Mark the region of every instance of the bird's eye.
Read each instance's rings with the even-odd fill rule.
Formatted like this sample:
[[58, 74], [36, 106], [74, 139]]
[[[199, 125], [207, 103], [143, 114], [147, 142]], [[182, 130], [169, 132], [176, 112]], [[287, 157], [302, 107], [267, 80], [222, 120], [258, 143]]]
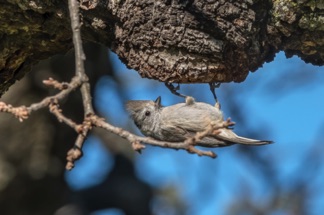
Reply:
[[150, 111], [146, 111], [145, 114], [145, 116], [150, 116], [151, 112], [150, 114]]

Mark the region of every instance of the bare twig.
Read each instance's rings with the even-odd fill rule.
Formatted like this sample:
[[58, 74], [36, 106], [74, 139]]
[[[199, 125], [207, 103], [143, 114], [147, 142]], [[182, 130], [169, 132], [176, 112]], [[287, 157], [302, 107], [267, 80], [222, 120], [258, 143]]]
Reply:
[[69, 7], [71, 22], [71, 26], [73, 34], [73, 40], [75, 51], [75, 61], [76, 67], [75, 76], [78, 77], [82, 81], [80, 90], [81, 90], [85, 119], [82, 125], [82, 130], [78, 136], [77, 141], [76, 139], [75, 147], [71, 149], [67, 157], [68, 162], [65, 169], [71, 170], [74, 165], [74, 161], [80, 158], [82, 154], [82, 147], [85, 139], [88, 133], [92, 128], [92, 124], [88, 117], [94, 114], [91, 95], [90, 90], [90, 85], [88, 81], [88, 78], [85, 72], [84, 65], [84, 61], [86, 58], [83, 49], [81, 35], [80, 31], [81, 27], [79, 16], [79, 4], [77, 0], [69, 0]]
[[141, 153], [141, 150], [146, 148], [145, 147], [144, 145], [139, 142], [141, 141], [135, 141], [133, 142], [132, 143], [133, 150], [138, 152]]
[[29, 114], [28, 109], [24, 106], [17, 107], [13, 107], [10, 105], [5, 104], [7, 103], [1, 102], [0, 103], [0, 112], [5, 112], [13, 114], [16, 118], [18, 118], [21, 123], [23, 120], [28, 118]]
[[63, 82], [61, 83], [57, 81], [52, 78], [47, 79], [49, 80], [43, 80], [43, 84], [45, 84], [45, 85], [54, 87], [54, 88], [59, 90], [63, 90], [68, 88], [68, 84], [70, 83]]
[[67, 170], [71, 170], [74, 166], [74, 162], [82, 157], [83, 153], [81, 149], [81, 148], [75, 146], [69, 150], [67, 154], [67, 159], [66, 157], [67, 161], [66, 168]]
[[66, 168], [67, 170], [71, 170], [74, 166], [74, 162], [82, 157], [83, 153], [82, 152], [82, 148], [85, 140], [87, 136], [89, 131], [92, 129], [92, 125], [91, 120], [89, 117], [86, 117], [83, 123], [79, 132], [79, 134], [75, 143], [74, 147], [72, 149], [71, 148], [67, 154], [67, 161]]
[[187, 149], [188, 152], [194, 154], [196, 154], [200, 156], [208, 156], [214, 158], [218, 157], [217, 156], [214, 152], [210, 151], [206, 151], [200, 150], [191, 145], [189, 145]]
[[66, 84], [66, 89], [63, 90], [56, 94], [57, 95], [47, 97], [45, 98], [41, 101], [33, 104], [28, 107], [27, 108], [29, 114], [34, 111], [36, 111], [42, 108], [49, 106], [50, 103], [55, 100], [59, 101], [67, 97], [72, 91], [76, 89], [80, 86], [82, 82], [80, 78], [81, 77], [73, 77], [70, 83]]
[[[144, 137], [136, 135], [130, 132], [118, 127], [116, 127], [108, 123], [103, 119], [94, 114], [89, 116], [86, 116], [84, 122], [80, 125], [77, 124], [63, 115], [61, 109], [59, 109], [56, 98], [63, 98], [62, 95], [68, 95], [65, 91], [70, 89], [71, 84], [68, 84], [69, 88], [66, 89], [55, 95], [47, 98], [39, 102], [32, 105], [34, 107], [45, 107], [46, 101], [50, 98], [48, 104], [51, 113], [52, 113], [57, 117], [60, 122], [64, 122], [75, 130], [79, 133], [79, 135], [73, 148], [68, 152], [67, 157], [68, 162], [66, 168], [69, 170], [74, 167], [74, 162], [79, 159], [82, 155], [82, 147], [85, 139], [89, 132], [92, 128], [92, 126], [100, 127], [121, 137], [128, 140], [132, 144], [133, 150], [140, 151], [146, 147], [142, 143], [165, 148], [182, 149], [200, 156], [208, 156], [214, 158], [218, 155], [211, 151], [205, 151], [195, 148], [196, 143], [198, 142], [206, 136], [212, 134], [217, 134], [219, 133], [218, 129], [230, 126], [235, 124], [228, 119], [222, 123], [224, 124], [218, 127], [211, 125], [204, 131], [195, 133], [197, 134], [194, 137], [190, 138], [183, 142], [171, 142], [161, 141], [148, 137]], [[8, 105], [0, 103], [0, 111], [7, 112], [10, 111], [2, 111], [6, 108], [1, 108], [2, 107], [7, 107]], [[26, 108], [29, 109], [30, 107]]]
[[[171, 142], [161, 141], [148, 137], [143, 137], [135, 135], [127, 131], [117, 127], [113, 126], [106, 122], [101, 118], [99, 118], [95, 115], [90, 118], [92, 118], [92, 122], [95, 126], [100, 127], [121, 137], [127, 139], [129, 142], [134, 143], [145, 143], [153, 146], [157, 146], [165, 148], [182, 149], [186, 150], [191, 153], [195, 153], [199, 155], [200, 156], [208, 156], [213, 158], [217, 157], [215, 153], [211, 151], [206, 151], [200, 150], [194, 147], [195, 143], [199, 140], [211, 133], [211, 132], [215, 130], [209, 130], [202, 132], [198, 132], [193, 138], [189, 138], [187, 141], [181, 142]], [[133, 147], [134, 149], [134, 144]]]
[[77, 132], [79, 133], [80, 131], [80, 125], [79, 125], [72, 120], [66, 117], [62, 114], [62, 110], [59, 107], [58, 101], [56, 100], [53, 101], [53, 102], [49, 104], [49, 108], [50, 112], [54, 114], [57, 118], [59, 122], [63, 122], [72, 128]]
[[88, 82], [88, 78], [85, 72], [84, 65], [84, 61], [86, 58], [83, 49], [81, 35], [80, 31], [81, 27], [79, 16], [79, 4], [77, 0], [69, 0], [69, 8], [71, 21], [71, 25], [73, 34], [73, 40], [75, 51], [76, 74], [76, 76], [80, 77], [83, 83], [82, 82], [81, 88], [81, 92], [83, 100], [83, 104], [86, 117], [94, 113], [91, 101], [92, 100], [90, 92], [90, 86]]

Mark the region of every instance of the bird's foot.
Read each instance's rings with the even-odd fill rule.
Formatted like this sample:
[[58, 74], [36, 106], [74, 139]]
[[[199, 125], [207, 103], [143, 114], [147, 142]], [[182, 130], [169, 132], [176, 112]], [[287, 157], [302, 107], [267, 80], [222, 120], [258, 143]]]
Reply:
[[172, 94], [185, 98], [188, 96], [182, 94], [176, 91], [180, 90], [180, 85], [179, 83], [177, 87], [176, 87], [171, 83], [167, 83], [166, 81], [165, 85], [171, 92]]
[[231, 121], [231, 118], [227, 118], [227, 120], [225, 121], [223, 121], [223, 126], [227, 128], [235, 125], [235, 122]]
[[216, 108], [219, 110], [221, 109], [221, 106], [219, 102], [217, 101], [216, 100], [215, 107]]
[[211, 82], [213, 83], [209, 83], [210, 88], [210, 92], [211, 91], [216, 102], [217, 104], [218, 101], [215, 90], [215, 88], [219, 88], [221, 84], [222, 83], [216, 82]]

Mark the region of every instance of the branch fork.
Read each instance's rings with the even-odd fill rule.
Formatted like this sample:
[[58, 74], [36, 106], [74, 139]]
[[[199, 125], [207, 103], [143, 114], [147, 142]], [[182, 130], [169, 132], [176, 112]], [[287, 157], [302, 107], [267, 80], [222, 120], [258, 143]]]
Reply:
[[[48, 107], [50, 112], [55, 115], [59, 122], [64, 123], [74, 129], [78, 134], [77, 138], [74, 145], [67, 153], [67, 160], [66, 169], [70, 170], [75, 166], [75, 162], [83, 156], [82, 147], [87, 136], [94, 126], [102, 128], [123, 138], [128, 140], [135, 151], [141, 152], [141, 150], [145, 149], [145, 144], [167, 148], [182, 149], [200, 156], [208, 156], [214, 158], [218, 155], [211, 151], [204, 151], [196, 148], [196, 142], [208, 135], [220, 133], [219, 132], [220, 127], [216, 128], [214, 125], [210, 125], [206, 131], [198, 132], [194, 137], [190, 138], [183, 142], [169, 142], [161, 141], [148, 137], [142, 137], [131, 133], [121, 128], [116, 127], [108, 123], [102, 118], [96, 115], [93, 109], [90, 91], [90, 86], [88, 82], [88, 78], [85, 72], [84, 65], [85, 56], [83, 50], [80, 32], [79, 7], [81, 5], [75, 0], [69, 0], [69, 7], [71, 19], [71, 26], [73, 34], [73, 41], [75, 49], [76, 70], [75, 75], [69, 83], [65, 82], [59, 82], [51, 78], [43, 81], [44, 84], [59, 90], [59, 92], [53, 96], [49, 96], [37, 103], [32, 104], [28, 107], [22, 106], [16, 107], [0, 102], [0, 112], [5, 112], [13, 114], [21, 122], [29, 116], [33, 112], [43, 108]], [[80, 87], [83, 102], [84, 116], [83, 122], [79, 124], [70, 119], [64, 115], [62, 110], [59, 105], [59, 101], [67, 97], [70, 93]], [[235, 124], [228, 119], [223, 123], [222, 127], [227, 127]]]

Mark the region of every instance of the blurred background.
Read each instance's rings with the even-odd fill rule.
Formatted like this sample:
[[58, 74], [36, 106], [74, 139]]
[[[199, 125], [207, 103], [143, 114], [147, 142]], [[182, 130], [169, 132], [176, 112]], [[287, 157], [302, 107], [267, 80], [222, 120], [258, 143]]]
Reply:
[[[274, 144], [256, 147], [234, 145], [229, 147], [212, 149], [218, 156], [217, 160], [190, 154], [186, 152], [148, 146], [139, 154], [133, 151], [128, 142], [103, 130], [95, 129], [84, 145], [84, 155], [73, 170], [69, 172], [64, 170], [66, 153], [74, 144], [76, 136], [75, 132], [67, 126], [58, 122], [46, 109], [33, 114], [29, 119], [21, 123], [11, 115], [2, 113], [0, 119], [0, 214], [21, 215], [42, 215], [46, 214], [65, 215], [89, 214], [94, 215], [192, 215], [231, 214], [245, 215], [256, 214], [289, 215], [307, 214], [315, 215], [324, 213], [324, 113], [324, 69], [304, 63], [298, 57], [286, 58], [283, 52], [277, 54], [274, 61], [266, 64], [256, 72], [250, 74], [243, 83], [223, 83], [216, 92], [226, 118], [230, 117], [236, 123], [234, 131], [239, 135], [251, 138], [273, 140]], [[92, 84], [93, 101], [97, 112], [112, 124], [140, 135], [138, 130], [130, 119], [124, 107], [125, 101], [138, 99], [145, 100], [153, 100], [161, 96], [163, 105], [168, 106], [184, 100], [174, 95], [160, 82], [141, 78], [136, 71], [127, 69], [114, 53], [109, 52], [106, 48], [93, 44], [87, 44], [85, 48], [87, 58], [86, 69]], [[42, 80], [51, 77], [60, 81], [69, 81], [74, 73], [74, 57], [72, 52], [62, 56], [57, 56], [40, 63], [25, 77], [9, 90], [2, 100], [15, 106], [28, 105], [56, 92], [42, 85]], [[83, 113], [80, 93], [76, 91], [60, 104], [64, 114], [78, 122], [82, 121]], [[182, 84], [179, 92], [192, 96], [198, 101], [214, 104], [214, 100], [207, 84]]]

